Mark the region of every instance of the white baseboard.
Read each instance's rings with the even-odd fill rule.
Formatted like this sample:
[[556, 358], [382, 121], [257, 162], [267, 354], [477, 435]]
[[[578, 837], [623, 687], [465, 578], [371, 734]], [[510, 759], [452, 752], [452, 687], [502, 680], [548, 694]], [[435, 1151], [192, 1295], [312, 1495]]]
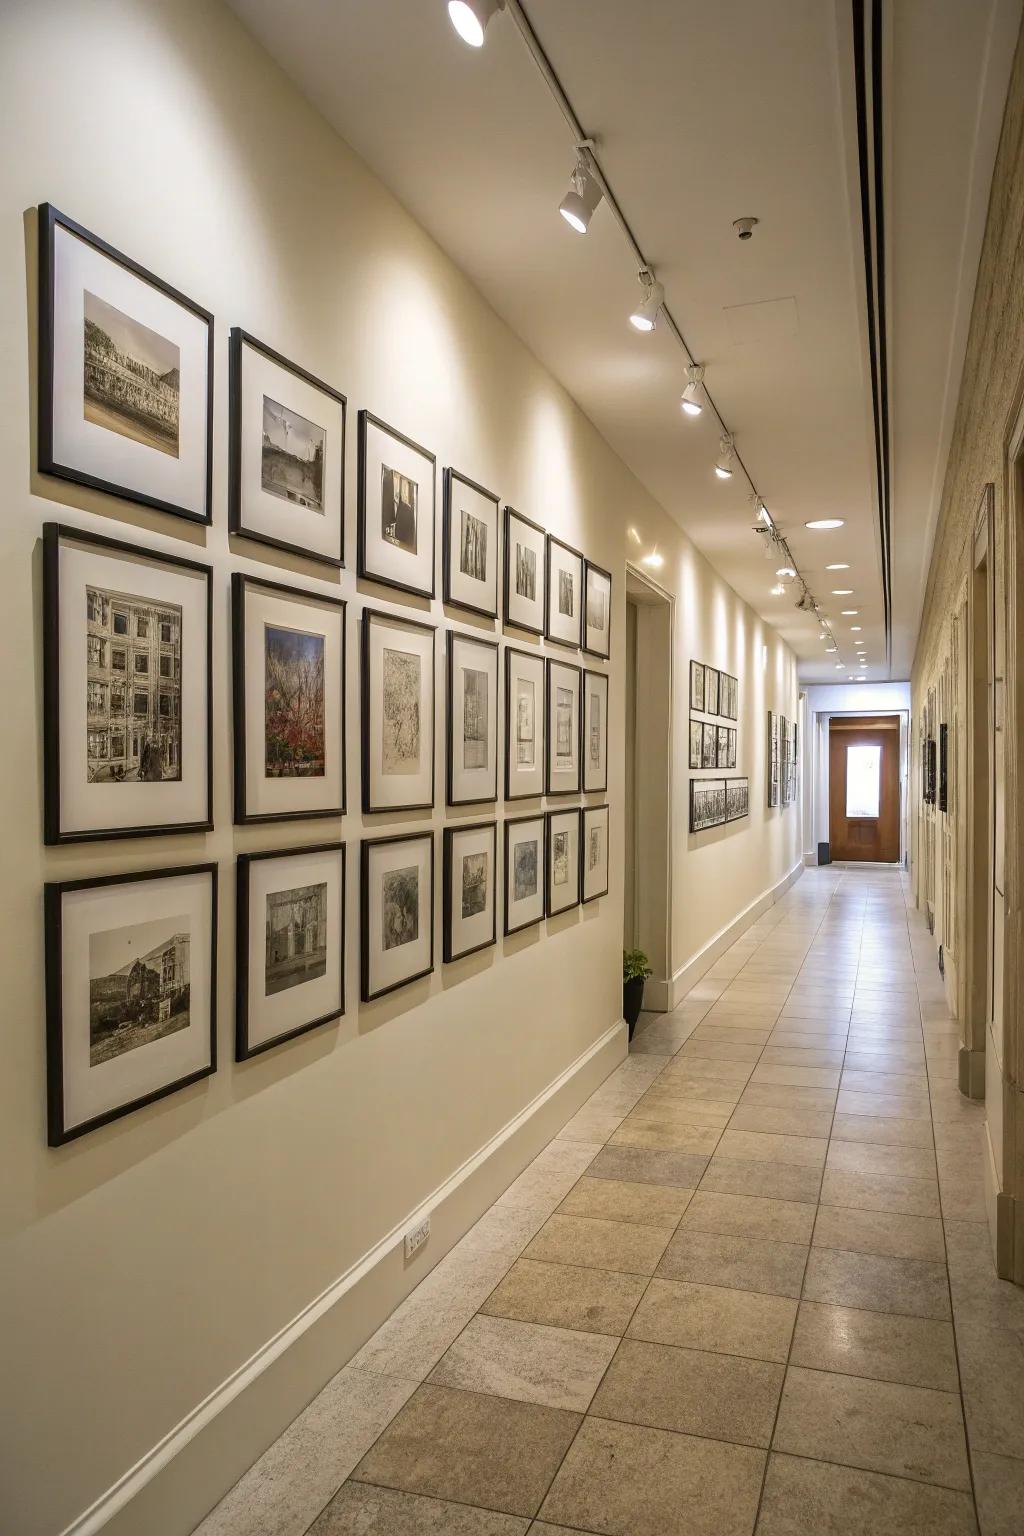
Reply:
[[[627, 1030], [620, 1018], [415, 1209], [260, 1348], [86, 1510], [65, 1528], [64, 1536], [185, 1536], [349, 1359], [556, 1133], [627, 1053]], [[429, 1213], [432, 1231], [422, 1261], [404, 1261], [403, 1235]], [[227, 1297], [210, 1304], [229, 1305]]]
[[666, 1008], [660, 1010], [651, 1005], [654, 1011], [672, 1011], [687, 993], [742, 934], [748, 928], [786, 893], [804, 872], [804, 864], [801, 857], [782, 879], [759, 896], [717, 933], [666, 982]]

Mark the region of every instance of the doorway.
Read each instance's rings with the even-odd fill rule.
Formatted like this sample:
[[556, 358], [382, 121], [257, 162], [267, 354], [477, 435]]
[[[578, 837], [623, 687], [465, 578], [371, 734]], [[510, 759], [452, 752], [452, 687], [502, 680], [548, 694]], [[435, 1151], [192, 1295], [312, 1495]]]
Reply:
[[672, 1006], [669, 929], [671, 864], [670, 787], [672, 600], [649, 579], [626, 567], [625, 820], [623, 946], [643, 949], [653, 973], [646, 985], [644, 1007], [651, 1011], [666, 1011]]
[[829, 727], [829, 841], [832, 860], [842, 862], [899, 863], [900, 853], [900, 719], [899, 715], [832, 718]]

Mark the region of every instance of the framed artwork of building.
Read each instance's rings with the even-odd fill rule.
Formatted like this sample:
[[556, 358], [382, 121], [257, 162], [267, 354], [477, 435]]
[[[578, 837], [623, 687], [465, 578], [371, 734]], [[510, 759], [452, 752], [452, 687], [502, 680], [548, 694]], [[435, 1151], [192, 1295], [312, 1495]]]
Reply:
[[767, 804], [769, 808], [777, 808], [780, 802], [779, 769], [779, 715], [769, 709], [767, 721], [767, 746], [766, 757], [767, 793]]
[[496, 801], [498, 792], [497, 738], [499, 665], [497, 643], [449, 629], [447, 638], [446, 797], [449, 806]]
[[506, 645], [505, 650], [505, 799], [510, 801], [541, 796], [544, 791], [545, 769], [545, 659], [540, 653], [522, 651]]
[[49, 522], [43, 528], [44, 684], [44, 840], [52, 844], [208, 830], [212, 827], [212, 605], [211, 568], [204, 564]]
[[547, 756], [546, 793], [550, 795], [579, 794], [581, 790], [580, 736], [581, 732], [581, 670], [578, 666], [549, 657], [546, 662], [547, 704]]
[[690, 807], [689, 830], [692, 834], [725, 824], [726, 819], [726, 780], [722, 778], [695, 778], [690, 779]]
[[496, 496], [449, 466], [444, 471], [443, 509], [443, 594], [445, 603], [494, 619], [498, 615], [499, 504]]
[[508, 505], [505, 509], [504, 569], [504, 623], [537, 635], [544, 634], [546, 607], [546, 537], [543, 528]]
[[725, 821], [730, 822], [740, 819], [748, 815], [749, 811], [749, 787], [747, 778], [733, 778], [725, 781]]
[[611, 574], [586, 558], [584, 562], [584, 624], [583, 647], [590, 654], [606, 660], [610, 657], [611, 599], [612, 583]]
[[491, 821], [477, 824], [461, 824], [445, 827], [443, 837], [443, 888], [442, 897], [443, 961], [449, 963], [496, 944], [496, 877], [497, 823]]
[[38, 210], [39, 278], [38, 460], [40, 473], [53, 475], [196, 522], [211, 523], [213, 380], [213, 317], [208, 311], [45, 202]]
[[583, 670], [583, 789], [585, 793], [607, 792], [608, 721], [608, 679], [607, 674]]
[[361, 847], [361, 884], [360, 889], [361, 1001], [370, 1002], [432, 972], [434, 963], [434, 840], [432, 832], [362, 840]]
[[365, 410], [359, 412], [358, 507], [358, 575], [412, 594], [433, 598], [435, 594], [435, 455]]
[[702, 767], [703, 747], [703, 722], [691, 717], [689, 721], [689, 744], [688, 765], [690, 769], [698, 769]]
[[720, 714], [720, 674], [718, 669], [705, 665], [704, 670], [705, 683], [704, 690], [704, 712], [715, 717]]
[[546, 818], [542, 812], [535, 815], [504, 820], [504, 871], [505, 885], [504, 934], [508, 936], [542, 921], [545, 909], [545, 854]]
[[547, 915], [551, 917], [578, 905], [580, 901], [580, 844], [581, 812], [579, 808], [547, 812], [547, 856], [546, 861]]
[[362, 617], [362, 734], [362, 801], [364, 813], [433, 808], [434, 799], [435, 679], [435, 627], [379, 611], [364, 609]]
[[584, 605], [583, 574], [584, 564], [582, 555], [549, 533], [546, 544], [547, 574], [546, 578], [547, 596], [545, 635], [549, 641], [576, 649], [581, 646], [583, 638], [583, 613]]
[[690, 709], [702, 714], [705, 710], [705, 667], [701, 662], [690, 660]]
[[609, 886], [609, 805], [585, 806], [582, 813], [581, 864], [581, 902], [585, 904], [607, 894]]

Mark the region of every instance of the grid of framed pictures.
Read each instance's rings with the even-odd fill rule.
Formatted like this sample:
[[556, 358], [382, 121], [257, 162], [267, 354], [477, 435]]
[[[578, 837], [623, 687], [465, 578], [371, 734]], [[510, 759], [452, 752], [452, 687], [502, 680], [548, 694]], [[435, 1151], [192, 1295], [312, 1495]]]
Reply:
[[[688, 763], [690, 769], [702, 772], [735, 769], [738, 764], [738, 727], [721, 722], [738, 719], [738, 680], [729, 673], [691, 659], [689, 678], [689, 703], [691, 712], [689, 720]], [[693, 778], [690, 787], [690, 833], [698, 832], [736, 820], [747, 814], [746, 801], [748, 792], [747, 779]], [[741, 812], [737, 808], [742, 800], [744, 808]]]
[[692, 659], [690, 665], [690, 688], [689, 701], [691, 712], [732, 720], [738, 719], [738, 680], [730, 674]]

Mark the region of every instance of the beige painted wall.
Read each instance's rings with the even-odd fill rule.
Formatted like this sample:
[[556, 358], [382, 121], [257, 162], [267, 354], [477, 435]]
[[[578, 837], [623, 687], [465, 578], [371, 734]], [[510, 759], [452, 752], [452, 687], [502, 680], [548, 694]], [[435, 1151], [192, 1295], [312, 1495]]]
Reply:
[[[675, 597], [672, 964], [678, 969], [797, 862], [797, 811], [764, 811], [763, 720], [768, 706], [795, 714], [794, 659], [720, 580], [654, 504], [560, 388], [215, 0], [8, 0], [0, 16], [0, 94], [8, 127], [0, 170], [0, 456], [5, 472], [0, 561], [4, 575], [5, 749], [0, 758], [3, 1031], [0, 1035], [0, 1314], [4, 1319], [0, 1526], [21, 1536], [52, 1536], [95, 1499], [595, 1043], [618, 1020], [622, 893], [623, 578], [629, 525], [667, 556], [661, 579]], [[606, 899], [368, 1007], [357, 1007], [357, 880], [349, 880], [347, 965], [351, 1011], [343, 1021], [242, 1066], [232, 1064], [234, 852], [308, 841], [310, 826], [231, 827], [228, 620], [229, 571], [240, 569], [343, 592], [350, 601], [349, 784], [358, 785], [355, 619], [363, 596], [350, 569], [335, 582], [304, 562], [231, 545], [226, 530], [227, 336], [235, 322], [348, 393], [351, 416], [346, 549], [355, 549], [355, 412], [365, 405], [513, 503], [616, 573], [611, 698], [612, 893]], [[215, 570], [215, 823], [211, 835], [44, 851], [41, 843], [40, 525], [51, 517], [210, 560]], [[46, 198], [216, 313], [214, 525], [208, 531], [34, 475], [34, 206]], [[45, 1147], [41, 883], [204, 859], [220, 860], [219, 1072], [209, 1080], [57, 1151]], [[696, 842], [686, 832], [686, 677], [691, 654], [741, 677], [740, 766], [751, 775], [751, 819]], [[247, 1432], [250, 1440], [214, 1440], [204, 1488], [230, 1479], [346, 1356], [312, 1353]], [[419, 1270], [364, 1296], [345, 1339], [354, 1347]], [[187, 1530], [184, 1513], [167, 1503], [117, 1530]], [[342, 825], [316, 824], [317, 838], [339, 831], [353, 853], [362, 827], [357, 807]], [[375, 606], [403, 608], [371, 589]]]

